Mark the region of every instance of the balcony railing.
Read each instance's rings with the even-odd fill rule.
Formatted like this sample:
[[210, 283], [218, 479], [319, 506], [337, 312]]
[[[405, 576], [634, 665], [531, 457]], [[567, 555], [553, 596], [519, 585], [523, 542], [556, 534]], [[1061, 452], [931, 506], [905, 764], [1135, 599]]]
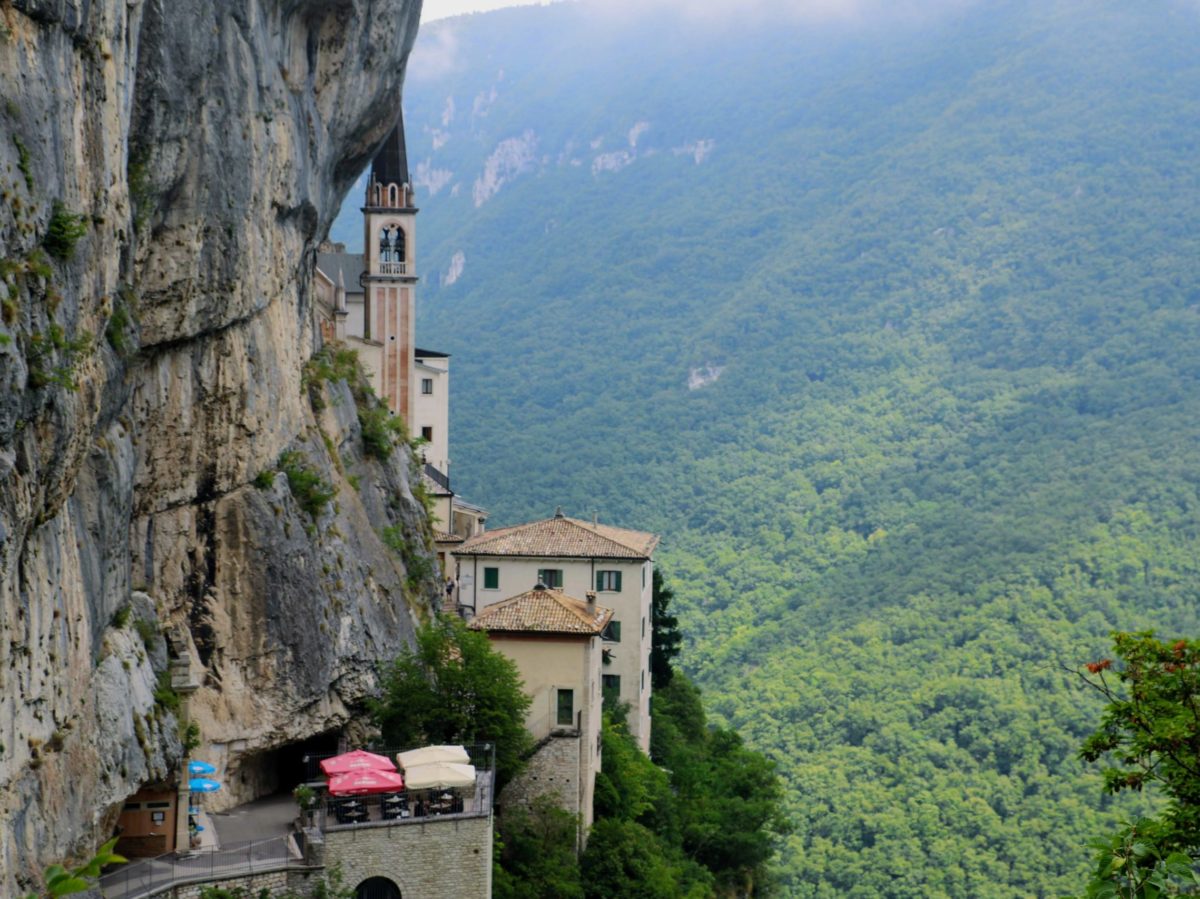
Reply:
[[447, 492], [451, 492], [449, 477], [444, 473], [427, 462], [424, 466], [424, 474], [438, 486]]
[[403, 275], [407, 273], [407, 262], [379, 262], [379, 273], [385, 275]]

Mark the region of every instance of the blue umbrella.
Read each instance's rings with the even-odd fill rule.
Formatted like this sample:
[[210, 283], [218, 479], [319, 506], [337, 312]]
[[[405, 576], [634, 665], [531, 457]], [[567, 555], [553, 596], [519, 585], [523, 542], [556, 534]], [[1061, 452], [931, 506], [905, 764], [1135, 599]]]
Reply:
[[189, 782], [189, 790], [194, 793], [200, 793], [215, 792], [221, 788], [220, 783], [213, 780], [200, 777], [202, 778], [192, 778]]
[[188, 763], [188, 773], [195, 776], [212, 774], [216, 772], [216, 768], [212, 765], [206, 762], [198, 760], [194, 760]]

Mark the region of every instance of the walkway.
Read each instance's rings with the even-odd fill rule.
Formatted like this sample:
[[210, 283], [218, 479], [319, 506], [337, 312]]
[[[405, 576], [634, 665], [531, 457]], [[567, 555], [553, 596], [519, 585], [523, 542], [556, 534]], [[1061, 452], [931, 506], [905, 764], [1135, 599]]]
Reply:
[[297, 801], [288, 793], [280, 793], [235, 807], [225, 812], [213, 812], [209, 813], [220, 846], [268, 839], [287, 834], [291, 831], [291, 825], [298, 813]]
[[277, 869], [302, 863], [293, 850], [294, 843], [288, 837], [291, 822], [296, 813], [296, 803], [290, 795], [282, 794], [269, 797], [234, 808], [224, 813], [208, 813], [205, 837], [212, 833], [214, 844], [193, 852], [131, 862], [117, 868], [100, 879], [105, 899], [138, 899], [155, 895], [175, 883]]

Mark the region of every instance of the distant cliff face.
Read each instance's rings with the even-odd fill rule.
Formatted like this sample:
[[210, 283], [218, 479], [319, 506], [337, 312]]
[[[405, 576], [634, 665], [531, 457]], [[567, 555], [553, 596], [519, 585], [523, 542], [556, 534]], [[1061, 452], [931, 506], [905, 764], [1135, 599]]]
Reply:
[[[419, 547], [425, 514], [409, 489], [412, 459], [403, 445], [384, 463], [365, 458], [353, 399], [343, 387], [302, 383], [304, 363], [313, 352], [309, 283], [314, 240], [324, 233], [342, 195], [394, 121], [405, 61], [417, 28], [420, 0], [172, 0], [11, 0], [0, 5], [0, 605], [0, 868], [0, 893], [35, 865], [90, 848], [111, 828], [118, 803], [143, 783], [169, 780], [182, 754], [174, 700], [158, 685], [172, 658], [191, 659], [198, 688], [190, 703], [208, 753], [223, 767], [226, 803], [254, 791], [264, 775], [255, 754], [342, 725], [371, 686], [374, 666], [408, 640], [432, 578], [410, 578], [376, 532], [397, 525]], [[300, 506], [283, 475], [269, 477], [284, 451], [339, 490], [313, 517]], [[315, 413], [309, 393], [325, 397]]]

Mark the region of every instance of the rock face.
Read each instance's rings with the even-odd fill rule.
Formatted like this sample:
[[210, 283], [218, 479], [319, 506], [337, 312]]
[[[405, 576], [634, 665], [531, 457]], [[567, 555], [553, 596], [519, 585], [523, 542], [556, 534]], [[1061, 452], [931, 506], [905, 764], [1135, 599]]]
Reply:
[[[305, 363], [316, 349], [309, 287], [314, 251], [348, 186], [393, 125], [420, 0], [9, 0], [0, 7], [0, 646], [0, 895], [46, 862], [88, 852], [109, 834], [121, 801], [143, 784], [174, 781], [182, 753], [176, 698], [163, 685], [190, 668], [198, 687], [188, 704], [205, 752], [221, 766], [227, 804], [270, 786], [265, 751], [346, 725], [371, 689], [376, 665], [405, 644], [438, 588], [422, 538], [427, 516], [410, 489], [413, 459], [402, 444], [384, 462], [364, 455], [354, 399], [342, 384], [304, 384]], [[303, 508], [278, 460], [285, 451], [291, 471], [315, 474], [338, 490], [332, 501]], [[379, 539], [386, 527], [408, 539], [403, 561]]]

